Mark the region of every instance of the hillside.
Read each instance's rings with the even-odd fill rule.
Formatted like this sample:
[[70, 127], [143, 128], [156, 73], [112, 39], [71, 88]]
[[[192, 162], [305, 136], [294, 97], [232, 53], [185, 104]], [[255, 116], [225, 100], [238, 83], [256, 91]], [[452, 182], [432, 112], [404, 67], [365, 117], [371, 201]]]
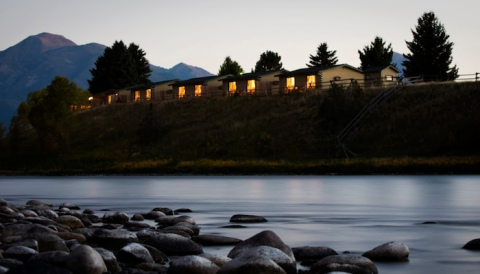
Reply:
[[[78, 112], [72, 125], [69, 151], [58, 157], [35, 156], [35, 143], [25, 142], [25, 154], [17, 159], [29, 170], [58, 170], [54, 172], [95, 173], [238, 173], [244, 174], [259, 173], [271, 173], [318, 174], [333, 172], [354, 173], [385, 172], [396, 173], [423, 172], [438, 173], [478, 171], [480, 147], [480, 83], [463, 83], [459, 84], [434, 84], [404, 87], [375, 111], [361, 128], [345, 140], [347, 147], [360, 155], [359, 160], [336, 160], [338, 155], [335, 146], [336, 136], [361, 109], [380, 91], [370, 89], [360, 96], [346, 91], [326, 92], [322, 94], [307, 94], [267, 96], [191, 98], [167, 102], [120, 104]], [[13, 169], [18, 168], [12, 158], [2, 164]], [[425, 159], [430, 162], [424, 166], [415, 159]], [[371, 165], [379, 159], [377, 170]], [[402, 170], [402, 165], [409, 166]]]
[[[102, 55], [106, 46], [94, 43], [83, 45], [78, 45], [63, 36], [47, 33], [42, 33], [27, 38], [12, 47], [0, 52], [0, 122], [8, 127], [11, 118], [14, 114], [19, 103], [25, 100], [29, 93], [46, 87], [52, 80], [57, 75], [66, 77], [84, 89], [88, 88], [87, 80], [91, 78], [90, 69], [94, 67], [94, 63], [100, 55]], [[212, 74], [200, 68], [181, 63], [168, 70], [151, 64], [152, 71], [151, 78], [152, 82], [174, 79], [188, 79], [193, 77], [208, 76]]]

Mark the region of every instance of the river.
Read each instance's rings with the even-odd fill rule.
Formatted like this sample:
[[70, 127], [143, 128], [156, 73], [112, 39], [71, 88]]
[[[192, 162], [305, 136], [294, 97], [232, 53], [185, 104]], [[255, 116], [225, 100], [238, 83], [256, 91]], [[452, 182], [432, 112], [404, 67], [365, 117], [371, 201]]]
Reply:
[[[264, 230], [272, 230], [290, 247], [308, 246], [327, 246], [341, 253], [347, 250], [354, 254], [360, 254], [388, 241], [401, 241], [411, 249], [409, 262], [397, 263], [376, 263], [380, 273], [407, 273], [411, 274], [438, 273], [477, 273], [480, 268], [480, 252], [468, 251], [461, 248], [467, 242], [480, 236], [480, 176], [277, 176], [220, 177], [200, 176], [157, 177], [0, 177], [0, 197], [11, 203], [22, 204], [34, 198], [57, 205], [63, 202], [75, 204], [83, 209], [90, 208], [103, 217], [102, 209], [127, 212], [131, 217], [134, 213], [147, 212], [156, 207], [189, 208], [194, 212], [189, 214], [201, 227], [201, 234], [215, 234], [246, 239]], [[269, 222], [258, 224], [247, 224], [245, 229], [220, 228], [229, 224], [229, 218], [235, 214], [251, 214], [264, 216]], [[205, 251], [226, 255], [232, 247], [206, 247]], [[428, 221], [436, 224], [422, 224]]]

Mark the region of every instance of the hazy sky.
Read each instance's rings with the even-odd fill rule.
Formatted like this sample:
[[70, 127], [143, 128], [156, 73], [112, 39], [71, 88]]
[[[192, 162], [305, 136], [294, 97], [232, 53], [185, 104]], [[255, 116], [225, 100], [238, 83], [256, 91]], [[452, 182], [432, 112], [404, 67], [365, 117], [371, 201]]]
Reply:
[[217, 73], [220, 66], [226, 56], [230, 56], [247, 71], [254, 67], [262, 52], [270, 50], [280, 54], [285, 68], [291, 70], [303, 68], [320, 43], [327, 42], [330, 49], [337, 50], [338, 62], [359, 66], [358, 50], [371, 42], [378, 35], [391, 44], [395, 52], [408, 53], [405, 41], [412, 41], [411, 29], [417, 24], [417, 20], [424, 12], [433, 11], [445, 26], [447, 32], [454, 43], [453, 60], [460, 69], [460, 74], [480, 72], [480, 30], [479, 10], [480, 0], [437, 1], [429, 0], [404, 1], [354, 0], [333, 1], [313, 0], [255, 0], [232, 1], [224, 0], [147, 0], [143, 1], [119, 0], [87, 0], [75, 1], [53, 0], [0, 0], [0, 50], [4, 50], [31, 35], [47, 32], [62, 35], [80, 45], [94, 42], [110, 46], [117, 40], [139, 44], [152, 64], [169, 68], [180, 62], [202, 67], [213, 73]]

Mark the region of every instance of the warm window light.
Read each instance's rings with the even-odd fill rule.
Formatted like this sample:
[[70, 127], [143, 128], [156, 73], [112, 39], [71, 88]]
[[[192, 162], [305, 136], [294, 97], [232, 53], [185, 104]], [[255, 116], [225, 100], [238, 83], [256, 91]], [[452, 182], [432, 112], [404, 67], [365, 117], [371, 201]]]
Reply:
[[181, 98], [185, 96], [185, 86], [181, 86], [180, 88], [179, 86], [179, 98]]
[[151, 99], [151, 89], [147, 89], [146, 92], [146, 99], [149, 100]]
[[291, 78], [287, 78], [286, 81], [287, 83], [286, 84], [287, 88], [294, 88], [295, 84], [295, 78], [293, 77], [289, 77]]
[[255, 80], [249, 80], [247, 83], [247, 88], [248, 92], [255, 92], [256, 84]]
[[89, 97], [88, 100], [91, 101], [93, 100], [93, 97]]
[[310, 75], [312, 76], [307, 76], [307, 87], [310, 88], [314, 88], [316, 83], [316, 79], [315, 75]]
[[134, 99], [135, 101], [140, 100], [140, 91], [135, 91], [135, 95]]
[[229, 91], [231, 92], [235, 92], [236, 90], [236, 82], [229, 82]]
[[195, 85], [195, 96], [201, 96], [202, 89], [202, 85]]

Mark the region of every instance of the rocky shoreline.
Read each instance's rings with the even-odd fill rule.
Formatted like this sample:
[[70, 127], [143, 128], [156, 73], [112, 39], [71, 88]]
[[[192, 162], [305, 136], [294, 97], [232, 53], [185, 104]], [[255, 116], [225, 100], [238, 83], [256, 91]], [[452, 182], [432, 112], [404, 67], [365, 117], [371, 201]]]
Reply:
[[[147, 212], [141, 212], [130, 216], [124, 212], [112, 212], [104, 209], [96, 213], [90, 209], [81, 210], [78, 206], [64, 202], [57, 206], [36, 200], [30, 200], [24, 205], [12, 204], [0, 198], [0, 273], [53, 273], [57, 274], [70, 273], [76, 274], [87, 273], [97, 274], [104, 273], [138, 274], [147, 273], [187, 274], [280, 273], [292, 274], [297, 273], [309, 273], [314, 274], [337, 272], [376, 274], [378, 271], [375, 262], [403, 262], [409, 259], [409, 249], [405, 244], [398, 242], [390, 242], [379, 246], [362, 254], [339, 254], [331, 248], [318, 246], [289, 247], [272, 231], [263, 231], [245, 240], [213, 234], [201, 234], [201, 228], [192, 217], [188, 216], [192, 211], [186, 207], [175, 210], [167, 208], [155, 208]], [[232, 228], [241, 227], [241, 223], [268, 222], [264, 217], [248, 215], [234, 215], [230, 220]], [[226, 256], [204, 252], [203, 246], [232, 246], [231, 252]], [[473, 240], [463, 247], [467, 249], [479, 249], [480, 240]], [[297, 264], [310, 268], [308, 270], [298, 269]], [[156, 226], [148, 224], [155, 220]]]

